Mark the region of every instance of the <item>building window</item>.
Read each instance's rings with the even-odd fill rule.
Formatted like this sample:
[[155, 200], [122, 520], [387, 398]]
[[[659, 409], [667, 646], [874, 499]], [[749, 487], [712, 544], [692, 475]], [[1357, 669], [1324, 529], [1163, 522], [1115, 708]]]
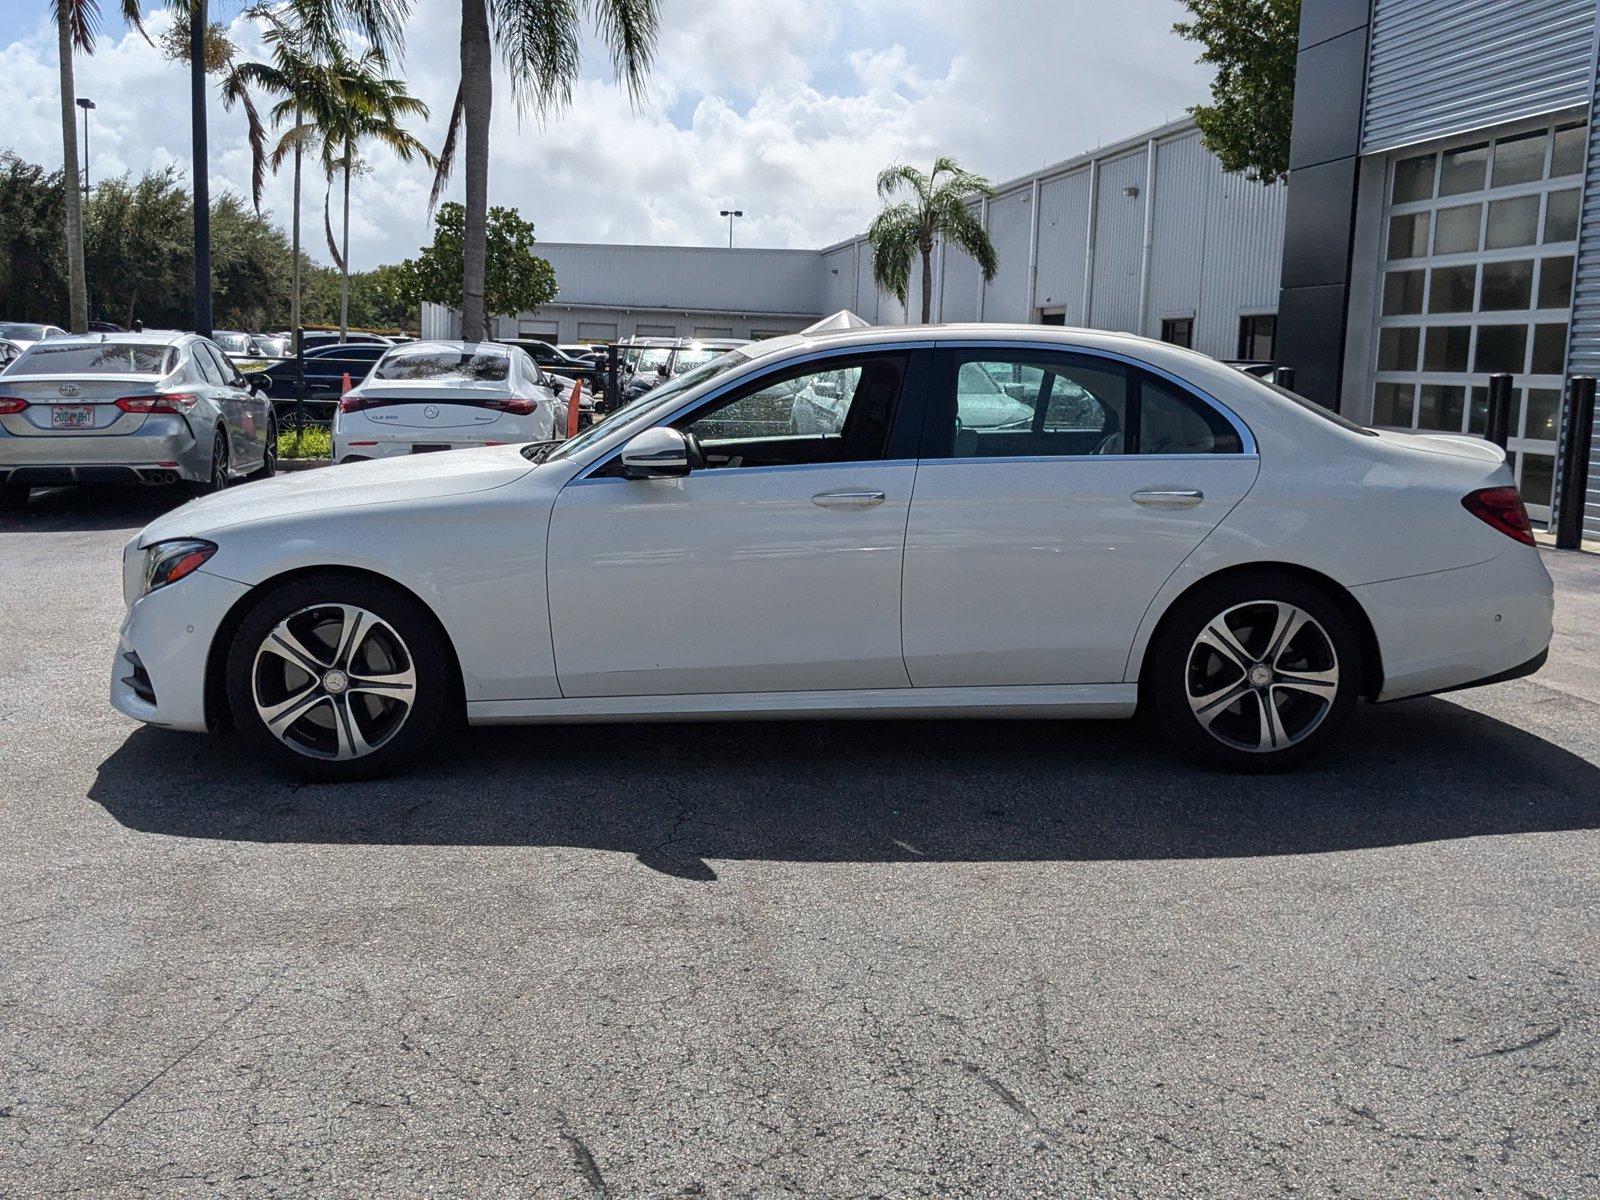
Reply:
[[1387, 232], [1374, 343], [1372, 424], [1385, 427], [1481, 435], [1487, 419], [1487, 375], [1504, 371], [1514, 376], [1509, 456], [1531, 515], [1548, 520], [1554, 431], [1565, 368], [1586, 126], [1584, 121], [1567, 121], [1485, 138], [1483, 134], [1433, 153], [1397, 155], [1390, 163], [1383, 227]]
[[1185, 348], [1193, 348], [1194, 318], [1190, 317], [1162, 319], [1160, 337], [1162, 341]]
[[1276, 314], [1254, 314], [1240, 317], [1237, 357], [1240, 361], [1274, 362], [1275, 348]]

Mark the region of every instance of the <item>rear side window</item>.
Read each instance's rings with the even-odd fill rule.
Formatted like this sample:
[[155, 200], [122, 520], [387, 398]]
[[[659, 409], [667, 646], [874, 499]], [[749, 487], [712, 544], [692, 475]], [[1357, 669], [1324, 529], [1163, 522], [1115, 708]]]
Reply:
[[379, 380], [429, 382], [501, 382], [508, 379], [509, 359], [505, 352], [482, 349], [470, 352], [451, 349], [434, 348], [400, 351], [390, 354], [377, 365], [373, 377]]
[[26, 351], [7, 373], [10, 378], [33, 375], [72, 374], [78, 375], [123, 374], [163, 375], [171, 370], [175, 355], [171, 348], [157, 345], [104, 343], [96, 344], [48, 345], [40, 343]]
[[1019, 349], [955, 350], [945, 355], [944, 383], [930, 408], [924, 457], [988, 458], [1001, 457], [1074, 457], [1096, 455], [1241, 453], [1243, 440], [1230, 421], [1210, 403], [1178, 385], [1131, 365], [1093, 355]]

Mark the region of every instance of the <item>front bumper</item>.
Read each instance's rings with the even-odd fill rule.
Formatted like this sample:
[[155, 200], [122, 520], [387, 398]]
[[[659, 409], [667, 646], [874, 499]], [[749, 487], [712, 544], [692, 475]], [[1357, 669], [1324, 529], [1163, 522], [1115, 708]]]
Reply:
[[203, 568], [177, 582], [142, 597], [129, 608], [122, 625], [111, 672], [110, 701], [115, 709], [142, 722], [180, 730], [204, 731], [208, 728], [205, 700], [206, 665], [218, 626], [235, 603], [249, 591], [247, 586], [207, 573]]
[[1491, 561], [1463, 568], [1355, 587], [1351, 590], [1369, 616], [1378, 638], [1385, 679], [1378, 700], [1385, 701], [1479, 685], [1530, 673], [1541, 664], [1553, 636], [1553, 585], [1536, 550], [1514, 545]]

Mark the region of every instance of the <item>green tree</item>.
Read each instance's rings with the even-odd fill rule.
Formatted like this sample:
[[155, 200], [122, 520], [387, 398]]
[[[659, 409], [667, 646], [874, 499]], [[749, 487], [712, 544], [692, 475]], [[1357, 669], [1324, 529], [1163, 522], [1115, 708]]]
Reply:
[[9, 150], [0, 152], [0, 312], [12, 319], [56, 322], [67, 299], [64, 276], [66, 259], [62, 238], [64, 202], [61, 174], [26, 161]]
[[[72, 332], [86, 333], [88, 316], [84, 254], [82, 196], [79, 186], [80, 174], [77, 139], [74, 49], [92, 55], [99, 29], [100, 13], [98, 0], [51, 0], [51, 11], [57, 26], [64, 164], [63, 175], [72, 184], [64, 192], [64, 214], [69, 302], [69, 322]], [[119, 0], [120, 14], [130, 26], [144, 34], [139, 0]]]
[[[998, 264], [997, 253], [981, 220], [968, 207], [973, 198], [993, 196], [994, 191], [987, 178], [965, 171], [952, 157], [940, 156], [927, 175], [908, 165], [896, 164], [881, 171], [877, 180], [877, 193], [886, 206], [870, 225], [867, 236], [873, 248], [873, 276], [878, 286], [896, 296], [902, 306], [907, 306], [912, 262], [921, 255], [921, 322], [926, 325], [930, 321], [932, 290], [932, 256], [936, 239], [941, 237], [976, 260], [985, 281], [993, 280]], [[911, 191], [910, 199], [889, 203], [902, 189]]]
[[[487, 267], [481, 293], [486, 314], [515, 314], [532, 310], [554, 299], [559, 289], [550, 262], [534, 254], [534, 226], [515, 209], [496, 206], [488, 211], [486, 226]], [[460, 307], [464, 292], [463, 267], [467, 211], [460, 203], [448, 202], [438, 207], [432, 244], [422, 248], [420, 256], [402, 264], [401, 296], [408, 308], [419, 308], [424, 300]], [[474, 336], [462, 331], [466, 340], [477, 340], [485, 334]]]
[[86, 257], [94, 283], [92, 310], [98, 318], [129, 326], [137, 318], [152, 326], [186, 326], [191, 312], [192, 276], [192, 202], [180, 172], [171, 166], [147, 173], [136, 181], [125, 175], [100, 181], [86, 209]]
[[616, 75], [636, 103], [641, 95], [655, 49], [659, 26], [659, 0], [546, 0], [461, 0], [460, 81], [439, 160], [430, 206], [439, 200], [454, 160], [459, 132], [465, 126], [465, 201], [461, 303], [464, 339], [477, 340], [484, 336], [486, 311], [493, 311], [486, 298], [489, 135], [492, 100], [493, 53], [496, 43], [508, 72], [519, 111], [530, 109], [541, 118], [566, 106], [581, 67], [580, 38], [583, 12], [588, 14], [601, 39], [609, 48]]
[[1190, 107], [1206, 147], [1217, 156], [1224, 169], [1262, 183], [1279, 182], [1288, 175], [1301, 0], [1182, 0], [1194, 19], [1174, 25], [1176, 33], [1205, 47], [1198, 60], [1215, 68], [1211, 104]]

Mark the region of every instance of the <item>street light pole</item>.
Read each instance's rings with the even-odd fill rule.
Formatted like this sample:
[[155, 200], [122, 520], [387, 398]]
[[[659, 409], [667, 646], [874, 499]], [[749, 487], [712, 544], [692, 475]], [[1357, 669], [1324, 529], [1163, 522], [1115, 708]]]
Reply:
[[193, 227], [194, 255], [193, 331], [204, 337], [211, 337], [213, 317], [211, 279], [211, 237], [209, 203], [205, 55], [205, 37], [208, 26], [208, 0], [192, 0], [190, 7], [190, 64], [193, 173]]
[[77, 106], [83, 110], [84, 136], [84, 165], [82, 189], [84, 196], [88, 197], [90, 190], [89, 161], [89, 112], [97, 107], [92, 99], [79, 97], [76, 101]]
[[744, 216], [743, 210], [733, 209], [724, 209], [720, 211], [720, 215], [728, 218], [729, 233], [728, 234], [728, 248], [732, 249], [734, 244], [733, 226], [735, 218]]

